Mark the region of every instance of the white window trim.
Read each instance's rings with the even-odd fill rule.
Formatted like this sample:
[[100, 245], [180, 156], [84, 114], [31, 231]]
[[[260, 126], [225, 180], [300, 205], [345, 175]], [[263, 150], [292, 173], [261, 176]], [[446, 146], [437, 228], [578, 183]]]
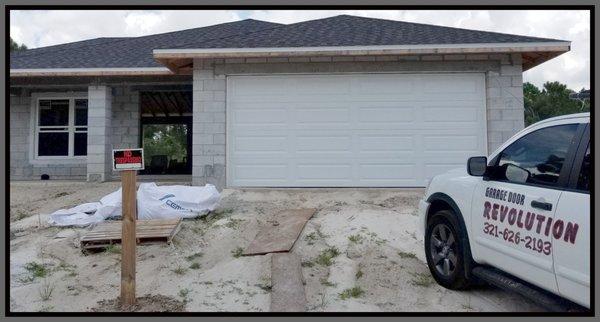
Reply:
[[[30, 163], [34, 165], [48, 165], [71, 164], [83, 164], [87, 163], [87, 156], [74, 156], [74, 136], [75, 130], [74, 119], [75, 99], [88, 99], [87, 93], [83, 92], [50, 92], [46, 93], [31, 93], [31, 109], [29, 143], [30, 147], [29, 154]], [[69, 100], [69, 124], [67, 125], [69, 136], [69, 156], [38, 156], [38, 137], [39, 101], [46, 99], [55, 100], [62, 99]]]

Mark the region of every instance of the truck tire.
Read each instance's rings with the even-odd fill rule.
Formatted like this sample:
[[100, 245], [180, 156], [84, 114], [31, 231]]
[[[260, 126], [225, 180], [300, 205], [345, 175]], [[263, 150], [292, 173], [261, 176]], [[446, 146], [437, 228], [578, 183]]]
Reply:
[[462, 231], [455, 214], [449, 210], [441, 210], [432, 215], [428, 221], [425, 236], [425, 251], [428, 267], [433, 277], [437, 283], [446, 288], [454, 290], [467, 289], [470, 285], [470, 274], [465, 270], [471, 267], [472, 259], [470, 254], [466, 232]]

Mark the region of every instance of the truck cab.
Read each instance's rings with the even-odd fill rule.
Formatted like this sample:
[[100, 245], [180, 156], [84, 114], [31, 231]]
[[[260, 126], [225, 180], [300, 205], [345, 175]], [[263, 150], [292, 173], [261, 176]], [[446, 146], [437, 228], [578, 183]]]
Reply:
[[490, 155], [470, 158], [464, 169], [457, 169], [435, 177], [431, 180], [424, 196], [419, 205], [420, 223], [428, 266], [435, 280], [443, 286], [452, 289], [468, 288], [476, 278], [472, 274], [476, 267], [490, 267], [526, 283], [588, 308], [590, 304], [590, 211], [591, 159], [589, 112], [547, 119], [530, 126], [515, 135]]

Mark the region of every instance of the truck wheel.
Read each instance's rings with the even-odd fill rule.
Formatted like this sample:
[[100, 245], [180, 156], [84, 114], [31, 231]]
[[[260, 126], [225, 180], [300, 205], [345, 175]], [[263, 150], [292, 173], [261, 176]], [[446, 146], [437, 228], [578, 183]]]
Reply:
[[470, 267], [472, 265], [465, 265], [466, 261], [473, 261], [470, 257], [470, 252], [465, 252], [465, 247], [468, 247], [466, 235], [461, 229], [453, 212], [445, 209], [434, 214], [428, 221], [425, 237], [425, 249], [426, 257], [429, 269], [436, 282], [446, 288], [455, 290], [468, 288], [470, 282], [465, 271], [466, 266]]

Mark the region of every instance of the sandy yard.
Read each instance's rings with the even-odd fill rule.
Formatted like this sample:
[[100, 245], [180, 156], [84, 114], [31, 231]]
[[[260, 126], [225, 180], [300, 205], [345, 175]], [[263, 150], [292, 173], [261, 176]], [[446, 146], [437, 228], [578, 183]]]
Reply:
[[[279, 211], [291, 208], [318, 208], [317, 212], [307, 224], [292, 251], [301, 256], [308, 311], [542, 311], [539, 307], [522, 297], [490, 287], [483, 287], [465, 292], [450, 291], [438, 286], [430, 276], [417, 232], [416, 206], [422, 193], [420, 189], [225, 189], [220, 207], [206, 218], [185, 221], [171, 244], [140, 245], [137, 249], [137, 293], [140, 298], [137, 311], [268, 311], [270, 306], [270, 272], [271, 255], [240, 257], [238, 253], [251, 242], [261, 226], [276, 218]], [[119, 182], [97, 184], [74, 182], [13, 182], [10, 187], [10, 310], [16, 311], [114, 311], [120, 285], [120, 248], [115, 246], [103, 252], [84, 255], [79, 248], [78, 239], [87, 229], [48, 227], [46, 214], [58, 209], [93, 201], [119, 188]]]

